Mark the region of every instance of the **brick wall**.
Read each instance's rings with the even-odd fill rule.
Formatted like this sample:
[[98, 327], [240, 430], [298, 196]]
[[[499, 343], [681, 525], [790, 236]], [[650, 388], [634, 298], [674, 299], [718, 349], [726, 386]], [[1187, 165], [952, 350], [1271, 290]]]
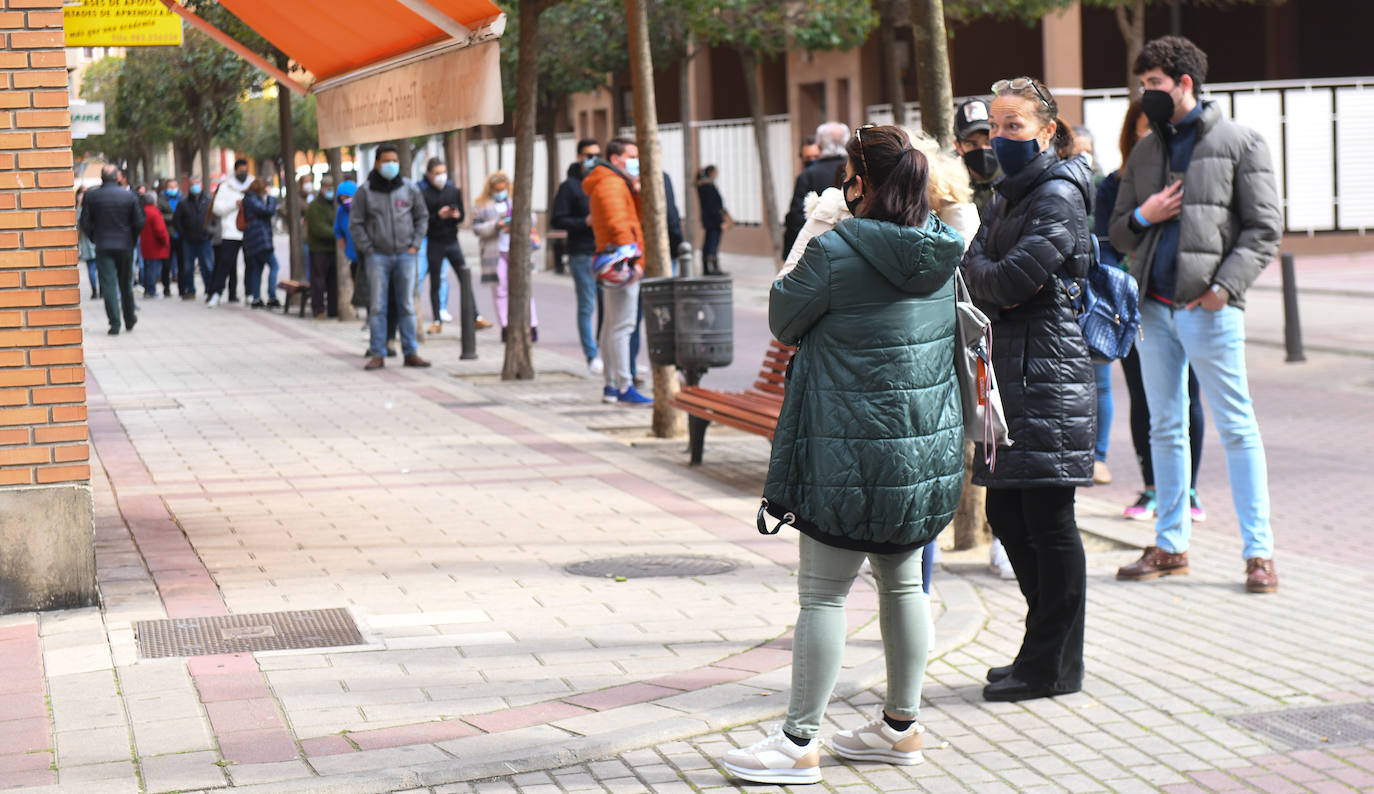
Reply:
[[0, 486], [80, 483], [89, 480], [89, 453], [86, 415], [75, 207], [61, 0], [0, 0], [0, 197]]

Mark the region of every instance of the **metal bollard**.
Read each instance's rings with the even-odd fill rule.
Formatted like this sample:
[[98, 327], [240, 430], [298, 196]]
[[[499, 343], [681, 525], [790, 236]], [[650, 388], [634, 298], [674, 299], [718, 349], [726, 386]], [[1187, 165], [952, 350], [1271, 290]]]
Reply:
[[684, 241], [678, 246], [677, 259], [677, 276], [686, 278], [692, 276], [693, 252], [693, 248], [690, 242]]
[[1303, 349], [1293, 254], [1285, 252], [1281, 254], [1281, 272], [1284, 309], [1284, 322], [1285, 343], [1287, 354], [1286, 361], [1290, 363], [1302, 362], [1306, 360]]

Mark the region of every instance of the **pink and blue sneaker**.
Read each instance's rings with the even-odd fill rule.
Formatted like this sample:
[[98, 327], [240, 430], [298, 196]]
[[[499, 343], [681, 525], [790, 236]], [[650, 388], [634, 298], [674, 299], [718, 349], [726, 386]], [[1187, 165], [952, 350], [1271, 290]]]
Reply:
[[1123, 517], [1127, 519], [1140, 520], [1149, 520], [1155, 516], [1157, 505], [1155, 489], [1149, 488], [1142, 491], [1137, 501], [1123, 510]]

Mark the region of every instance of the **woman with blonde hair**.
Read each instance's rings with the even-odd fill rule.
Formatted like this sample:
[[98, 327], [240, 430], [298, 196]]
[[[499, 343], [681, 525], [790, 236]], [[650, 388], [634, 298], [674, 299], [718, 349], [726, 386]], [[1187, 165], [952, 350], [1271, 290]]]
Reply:
[[[492, 285], [492, 295], [502, 333], [502, 341], [506, 341], [509, 316], [509, 272], [510, 230], [512, 223], [512, 201], [509, 193], [510, 181], [505, 172], [497, 170], [488, 176], [481, 194], [475, 199], [473, 207], [473, 227], [480, 241], [481, 281]], [[535, 302], [531, 294], [530, 303], [531, 341], [538, 341], [538, 322]]]

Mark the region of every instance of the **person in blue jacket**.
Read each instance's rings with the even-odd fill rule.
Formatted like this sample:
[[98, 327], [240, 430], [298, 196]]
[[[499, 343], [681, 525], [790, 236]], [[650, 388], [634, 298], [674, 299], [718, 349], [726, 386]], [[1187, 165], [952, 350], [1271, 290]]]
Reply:
[[357, 190], [357, 183], [350, 179], [342, 182], [337, 189], [338, 206], [334, 224], [335, 237], [345, 242], [345, 254], [352, 279], [353, 287], [352, 305], [356, 308], [368, 307], [369, 299], [366, 279], [358, 279], [359, 274], [362, 270], [362, 264], [359, 260], [349, 226], [351, 215], [351, 202]]

